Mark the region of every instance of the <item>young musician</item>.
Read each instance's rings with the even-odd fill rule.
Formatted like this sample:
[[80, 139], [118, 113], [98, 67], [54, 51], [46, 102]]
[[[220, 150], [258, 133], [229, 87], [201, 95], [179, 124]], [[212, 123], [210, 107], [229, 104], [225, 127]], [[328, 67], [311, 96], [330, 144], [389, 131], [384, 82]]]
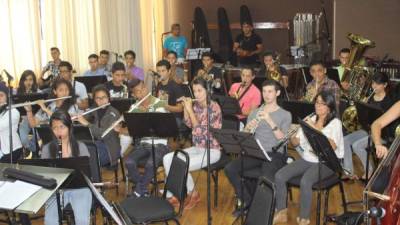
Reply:
[[340, 64], [336, 68], [338, 71], [339, 77], [341, 81], [342, 78], [350, 57], [350, 49], [348, 48], [342, 48], [339, 52], [339, 54], [338, 55]]
[[79, 108], [79, 109], [83, 110], [87, 109], [89, 105], [88, 101], [88, 97], [87, 90], [84, 84], [73, 79], [72, 69], [73, 69], [72, 65], [68, 62], [66, 61], [62, 61], [59, 65], [60, 78], [61, 78], [70, 82], [72, 86], [77, 97], [77, 101], [76, 102]]
[[88, 60], [90, 68], [90, 69], [85, 72], [82, 76], [99, 76], [106, 75], [105, 72], [105, 68], [103, 67], [99, 67], [99, 56], [96, 54], [91, 54], [88, 56]]
[[259, 56], [257, 55], [261, 53], [263, 46], [261, 37], [253, 31], [253, 27], [251, 23], [246, 21], [242, 23], [242, 33], [237, 36], [234, 43], [233, 48], [233, 52], [236, 52], [239, 61], [239, 65], [245, 65], [252, 66], [257, 65]]
[[108, 80], [111, 80], [111, 72], [110, 65], [108, 64], [110, 56], [110, 55], [109, 51], [105, 50], [101, 50], [99, 53], [99, 63], [98, 68], [100, 69], [104, 69], [106, 75]]
[[[0, 162], [5, 163], [10, 163], [12, 153], [13, 164], [21, 157], [23, 152], [21, 142], [17, 132], [18, 132], [18, 126], [20, 118], [19, 110], [15, 109], [11, 109], [11, 116], [12, 124], [11, 133], [10, 135], [9, 118], [9, 111], [7, 110], [8, 96], [9, 90], [7, 86], [0, 82]], [[9, 138], [12, 134], [12, 152], [10, 155], [10, 145]]]
[[388, 148], [384, 145], [382, 143], [381, 137], [382, 129], [386, 127], [393, 122], [399, 119], [400, 117], [400, 101], [397, 101], [393, 106], [380, 117], [376, 120], [374, 122], [371, 127], [372, 136], [372, 140], [375, 146], [376, 152], [376, 156], [379, 158], [384, 158], [387, 156], [388, 152]]
[[[61, 62], [60, 55], [60, 51], [57, 47], [53, 47], [50, 49], [51, 55], [51, 57], [54, 59], [51, 61], [49, 61], [43, 69], [41, 73], [40, 78], [38, 81], [39, 87], [44, 88], [51, 86], [51, 80], [59, 76], [59, 65]], [[44, 78], [44, 76], [46, 72], [49, 72], [49, 76], [46, 76], [49, 78]], [[53, 76], [52, 77], [52, 78], [49, 77]]]
[[[301, 128], [290, 140], [293, 146], [298, 146], [301, 158], [283, 167], [275, 174], [276, 194], [276, 206], [277, 212], [274, 217], [273, 224], [282, 223], [287, 223], [288, 218], [287, 201], [287, 181], [294, 177], [302, 176], [300, 184], [300, 213], [297, 219], [299, 225], [305, 225], [310, 224], [310, 218], [312, 198], [312, 187], [319, 179], [319, 171], [318, 157], [314, 154], [310, 145]], [[315, 115], [310, 118], [306, 118], [306, 122], [313, 128], [322, 132], [328, 139], [338, 158], [343, 158], [344, 150], [343, 142], [342, 125], [341, 121], [336, 118], [336, 104], [334, 95], [330, 92], [326, 91], [322, 91], [315, 96]], [[333, 174], [333, 171], [323, 164], [321, 166], [320, 177], [323, 179]]]
[[[36, 93], [41, 92], [38, 88], [38, 86], [34, 72], [31, 70], [25, 70], [22, 74], [20, 79], [18, 88], [16, 92], [17, 95], [27, 95]], [[30, 151], [35, 152], [36, 150], [36, 144], [32, 141], [29, 138], [29, 134], [31, 130], [31, 128], [29, 124], [27, 116], [22, 116], [22, 119], [19, 126], [19, 133], [21, 140], [22, 144], [24, 148]]]
[[248, 67], [246, 67], [241, 70], [241, 83], [233, 83], [229, 91], [229, 96], [238, 99], [241, 110], [241, 114], [237, 116], [241, 121], [245, 121], [248, 115], [261, 104], [261, 95], [260, 90], [251, 82], [255, 79], [255, 75], [252, 69]]
[[207, 52], [203, 53], [201, 58], [203, 67], [197, 72], [197, 76], [200, 76], [212, 83], [212, 93], [215, 94], [225, 95], [226, 93], [223, 81], [222, 73], [220, 69], [214, 66], [214, 57], [212, 53], [210, 52]]
[[[73, 127], [71, 118], [68, 113], [62, 110], [57, 110], [50, 116], [50, 127], [54, 136], [53, 140], [49, 143], [43, 146], [41, 158], [45, 159], [56, 158], [66, 158], [84, 156], [88, 156], [90, 155], [86, 145], [81, 142], [76, 140], [73, 135]], [[89, 188], [78, 188], [76, 189], [64, 189], [61, 196], [64, 206], [71, 204], [73, 211], [75, 222], [76, 224], [85, 225], [90, 225], [90, 211], [92, 203], [92, 195]], [[56, 198], [54, 195], [47, 201], [46, 205], [44, 221], [46, 225], [51, 225], [58, 224], [58, 210]], [[59, 144], [61, 141], [61, 151]]]
[[124, 64], [120, 62], [115, 62], [112, 66], [112, 80], [107, 82], [105, 85], [108, 90], [109, 90], [111, 99], [112, 98], [127, 98], [129, 94], [128, 89], [124, 82], [126, 78], [126, 72]]
[[[76, 115], [80, 112], [77, 105], [75, 105], [75, 101], [74, 97], [70, 97], [72, 98], [62, 99], [56, 100], [52, 102], [47, 106], [44, 104], [44, 100], [39, 101], [38, 105], [42, 108], [34, 115], [33, 115], [31, 106], [25, 106], [25, 110], [26, 110], [29, 123], [30, 127], [35, 127], [42, 123], [48, 123], [50, 117], [54, 111], [59, 110], [63, 110], [68, 112], [71, 116]], [[57, 79], [53, 82], [52, 89], [52, 95], [48, 98], [52, 99], [70, 96], [74, 96], [74, 91], [70, 82], [66, 80], [62, 79]]]
[[130, 50], [129, 50], [124, 53], [124, 55], [126, 63], [126, 70], [127, 80], [138, 79], [142, 81], [144, 80], [145, 76], [143, 69], [135, 65], [136, 55], [134, 51]]
[[[95, 143], [97, 147], [99, 156], [100, 165], [102, 166], [109, 165], [113, 166], [117, 164], [119, 159], [120, 155], [121, 148], [119, 139], [118, 134], [115, 130], [110, 131], [104, 138], [100, 138], [105, 130], [112, 125], [115, 121], [119, 119], [120, 115], [119, 111], [112, 106], [108, 105], [93, 112], [84, 116], [78, 115], [77, 120], [83, 125], [89, 127], [91, 133], [96, 140]], [[95, 103], [94, 107], [98, 107], [106, 105], [110, 102], [110, 96], [109, 92], [104, 85], [100, 84], [93, 88], [92, 93], [93, 98]]]
[[178, 58], [178, 62], [183, 62], [185, 57], [188, 46], [186, 38], [180, 34], [180, 25], [178, 24], [172, 24], [171, 29], [171, 33], [172, 35], [166, 38], [163, 44], [163, 55], [164, 59], [167, 55], [168, 50], [169, 51], [173, 51], [177, 53]]
[[[152, 150], [152, 140], [149, 138], [142, 138], [139, 142], [134, 144], [133, 151], [125, 159], [125, 165], [128, 171], [129, 178], [135, 183], [135, 187], [132, 193], [136, 196], [148, 196], [149, 192], [147, 188], [149, 184], [154, 176]], [[165, 108], [166, 102], [162, 101], [153, 96], [149, 96], [142, 102], [140, 106], [132, 111], [134, 113], [159, 112], [166, 112]], [[139, 101], [148, 95], [149, 91], [143, 81], [137, 80], [133, 80], [129, 82], [129, 87], [133, 96]], [[155, 150], [155, 159], [156, 165], [159, 165], [166, 153], [170, 152], [170, 149], [167, 144], [167, 139], [161, 138], [154, 138]], [[143, 174], [141, 175], [138, 168], [139, 162], [143, 161], [146, 160]], [[127, 128], [119, 128], [121, 136], [128, 135]]]
[[[264, 149], [272, 159], [272, 161], [268, 161], [246, 156], [243, 158], [244, 162], [244, 171], [256, 168], [260, 168], [262, 170], [262, 174], [271, 180], [273, 180], [276, 171], [277, 171], [286, 164], [286, 156], [282, 147], [276, 152], [272, 151], [272, 149], [286, 134], [290, 126], [292, 118], [289, 112], [279, 107], [277, 103], [277, 99], [281, 92], [279, 82], [272, 80], [266, 80], [263, 84], [263, 98], [266, 103], [250, 113], [245, 131], [254, 132], [254, 137], [259, 140]], [[251, 196], [246, 187], [243, 187], [243, 193], [241, 193], [241, 184], [240, 180], [241, 168], [241, 159], [237, 159], [230, 162], [224, 169], [226, 176], [234, 188], [237, 197], [241, 202], [243, 207], [246, 208], [250, 205], [251, 200]], [[233, 216], [239, 216], [240, 212], [240, 208], [233, 212]]]
[[317, 94], [318, 93], [322, 91], [329, 91], [333, 93], [335, 98], [336, 103], [338, 109], [340, 98], [340, 88], [337, 83], [333, 80], [329, 79], [326, 74], [326, 69], [324, 63], [321, 61], [313, 61], [310, 65], [310, 73], [313, 78], [311, 82], [307, 84], [306, 91], [305, 96], [304, 94], [303, 100], [307, 102], [312, 102]]
[[[364, 171], [366, 171], [367, 157], [367, 153], [366, 149], [368, 146], [368, 133], [364, 130], [361, 129], [349, 134], [344, 137], [344, 150], [345, 148], [344, 157], [344, 163], [343, 167], [351, 174], [353, 174], [353, 169], [352, 150], [357, 154], [363, 165]], [[389, 95], [386, 94], [385, 90], [388, 84], [389, 79], [386, 73], [376, 72], [372, 77], [372, 88], [374, 91], [373, 95], [367, 99], [367, 103], [373, 106], [376, 106], [384, 111], [386, 111], [391, 107], [393, 103]], [[371, 164], [369, 164], [369, 173], [372, 173], [373, 169]], [[367, 176], [364, 173], [363, 177]]]
[[[210, 112], [210, 127], [220, 129], [222, 126], [222, 116], [220, 106], [215, 102], [213, 100], [207, 108], [207, 82], [201, 78], [197, 78], [191, 83], [196, 101], [186, 97], [179, 98], [182, 100], [184, 107], [184, 122], [188, 127], [192, 129], [192, 140], [193, 146], [183, 150], [188, 153], [190, 160], [189, 171], [194, 171], [206, 167], [206, 156], [207, 128], [207, 112]], [[186, 186], [189, 197], [185, 203], [185, 209], [192, 209], [200, 200], [200, 195], [195, 189], [195, 185], [191, 174], [189, 173], [187, 178], [187, 182]], [[210, 164], [217, 162], [220, 158], [221, 154], [219, 144], [215, 138], [211, 137], [210, 144]], [[164, 156], [163, 161], [166, 175], [167, 177], [172, 162], [173, 154], [172, 152]], [[174, 204], [177, 202], [173, 197], [170, 201]]]
[[184, 71], [185, 70], [178, 66], [177, 65], [177, 56], [176, 52], [172, 51], [168, 51], [166, 58], [171, 65], [171, 78], [178, 84], [182, 84], [183, 82], [188, 80], [187, 76]]
[[267, 77], [267, 79], [273, 79], [269, 76], [271, 72], [277, 72], [281, 74], [281, 80], [279, 81], [281, 85], [285, 88], [287, 88], [288, 84], [288, 74], [285, 68], [281, 66], [277, 66], [275, 60], [276, 57], [272, 51], [268, 51], [263, 54], [262, 60], [263, 58], [263, 63], [258, 73], [258, 76], [263, 77]]

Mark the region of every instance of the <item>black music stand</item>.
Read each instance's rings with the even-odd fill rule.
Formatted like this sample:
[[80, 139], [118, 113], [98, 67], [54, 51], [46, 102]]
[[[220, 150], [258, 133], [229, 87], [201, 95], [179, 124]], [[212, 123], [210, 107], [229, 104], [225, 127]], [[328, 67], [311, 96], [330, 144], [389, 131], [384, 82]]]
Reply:
[[50, 124], [42, 124], [40, 125], [35, 127], [35, 129], [37, 132], [39, 136], [39, 137], [42, 141], [42, 146], [50, 142], [54, 139], [54, 136], [52, 131], [49, 125]]
[[165, 138], [171, 137], [175, 137], [179, 135], [176, 119], [173, 113], [162, 113], [152, 112], [150, 113], [124, 113], [124, 119], [127, 124], [129, 135], [134, 139], [138, 138], [151, 137], [152, 139], [152, 152], [153, 168], [155, 188], [155, 196], [158, 192], [157, 171], [155, 156], [155, 152], [154, 137]]
[[241, 113], [241, 109], [238, 100], [232, 97], [223, 95], [221, 95], [215, 94], [211, 96], [212, 100], [216, 101], [219, 104], [223, 115], [236, 115]]
[[366, 182], [368, 182], [369, 178], [369, 162], [370, 154], [372, 149], [371, 142], [371, 126], [373, 122], [377, 119], [384, 113], [382, 109], [379, 108], [372, 105], [361, 102], [355, 102], [355, 106], [357, 110], [358, 121], [361, 125], [361, 126], [368, 134], [367, 154], [366, 171]]
[[[244, 172], [244, 156], [254, 157], [258, 159], [271, 161], [271, 159], [267, 152], [264, 151], [261, 146], [251, 133], [241, 132], [234, 130], [225, 129], [223, 130], [211, 128], [211, 133], [217, 140], [223, 148], [227, 153], [240, 154], [241, 160], [240, 174], [241, 178], [241, 194], [240, 198], [243, 202], [244, 178], [243, 174]], [[244, 201], [241, 206], [241, 224], [243, 224], [244, 220], [243, 216], [244, 212]]]
[[[47, 93], [34, 93], [30, 94], [25, 94], [13, 95], [12, 98], [13, 104], [23, 103], [28, 102], [33, 102], [40, 99], [46, 99], [48, 95]], [[31, 105], [33, 114], [35, 114], [40, 108], [40, 106], [36, 104], [33, 105], [32, 106]], [[21, 116], [26, 115], [26, 111], [24, 107], [18, 107], [17, 109], [20, 113]]]
[[280, 104], [282, 108], [290, 112], [292, 116], [292, 118], [304, 118], [309, 115], [315, 111], [315, 107], [313, 103], [310, 103], [302, 101], [282, 101]]
[[91, 131], [89, 127], [74, 123], [73, 126], [73, 133], [76, 140], [85, 141], [90, 141], [94, 143], [94, 138]]
[[338, 71], [336, 68], [327, 68], [327, 77], [332, 80], [333, 80], [337, 83], [340, 88], [341, 86], [341, 84]]
[[98, 75], [94, 76], [75, 76], [74, 78], [75, 80], [80, 82], [84, 84], [89, 94], [90, 92], [91, 94], [93, 87], [94, 87], [97, 85], [106, 83], [107, 81], [107, 76], [105, 75]]
[[[59, 189], [66, 188], [80, 188], [88, 186], [82, 174], [84, 174], [91, 177], [91, 172], [89, 160], [89, 157], [85, 156], [83, 157], [64, 158], [50, 159], [23, 159], [18, 161], [19, 164], [32, 165], [36, 166], [49, 167], [61, 168], [74, 169], [74, 171]], [[57, 191], [56, 196], [58, 208], [59, 224], [62, 224], [63, 212], [62, 205], [61, 207], [60, 193], [61, 192]]]
[[310, 82], [314, 79], [313, 78], [310, 73], [310, 67], [302, 67], [301, 69], [304, 81], [305, 81], [305, 86]]
[[111, 106], [112, 106], [117, 109], [120, 113], [121, 114], [128, 111], [133, 103], [135, 102], [135, 100], [131, 98], [112, 98], [110, 102]]

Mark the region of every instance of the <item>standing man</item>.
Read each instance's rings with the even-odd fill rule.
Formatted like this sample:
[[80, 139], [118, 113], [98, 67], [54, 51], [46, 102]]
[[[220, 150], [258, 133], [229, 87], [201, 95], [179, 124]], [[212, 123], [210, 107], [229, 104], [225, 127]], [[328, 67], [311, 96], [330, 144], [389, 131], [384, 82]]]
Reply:
[[185, 57], [188, 46], [187, 41], [185, 37], [180, 35], [180, 25], [178, 24], [173, 24], [171, 27], [171, 33], [172, 35], [166, 38], [163, 45], [163, 57], [166, 58], [168, 51], [173, 51], [177, 53], [178, 58], [178, 62], [183, 62]]
[[252, 24], [249, 22], [243, 22], [242, 27], [242, 33], [237, 36], [234, 43], [233, 47], [233, 51], [238, 55], [239, 66], [246, 65], [254, 66], [258, 64], [259, 54], [261, 53], [263, 46], [261, 37], [255, 33], [254, 33]]
[[[52, 59], [54, 60], [50, 61], [49, 61], [43, 69], [41, 73], [40, 79], [38, 80], [39, 88], [43, 90], [43, 89], [51, 87], [52, 79], [57, 77], [59, 74], [59, 65], [61, 62], [60, 55], [60, 51], [57, 47], [53, 47], [50, 50]], [[44, 76], [46, 72], [48, 72], [48, 76]]]

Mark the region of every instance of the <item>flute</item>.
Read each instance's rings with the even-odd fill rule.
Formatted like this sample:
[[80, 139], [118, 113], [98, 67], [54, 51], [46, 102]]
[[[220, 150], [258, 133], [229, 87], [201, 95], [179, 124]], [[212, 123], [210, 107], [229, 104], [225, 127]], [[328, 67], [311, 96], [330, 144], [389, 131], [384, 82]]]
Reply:
[[[104, 131], [101, 137], [102, 138], [103, 138], [113, 129], [121, 122], [124, 120], [123, 115], [121, 115], [119, 119], [114, 122], [111, 126]], [[140, 104], [150, 96], [151, 96], [151, 93], [148, 93], [145, 97], [133, 105], [131, 107], [128, 111], [128, 113], [133, 111], [135, 109], [140, 106]]]
[[[32, 102], [28, 102], [22, 103], [14, 104], [10, 107], [13, 109], [13, 108], [17, 108], [31, 105], [35, 105], [39, 103], [37, 102], [40, 100], [37, 100]], [[61, 97], [57, 98], [44, 100], [44, 103], [60, 100], [67, 99], [71, 98], [73, 96], [64, 96], [66, 97]]]
[[[105, 105], [99, 106], [95, 108], [88, 110], [81, 114], [79, 115], [82, 116], [89, 114], [102, 108], [104, 108], [110, 105], [111, 104], [110, 102], [106, 104]], [[78, 115], [76, 115], [71, 118], [73, 120], [78, 118]]]

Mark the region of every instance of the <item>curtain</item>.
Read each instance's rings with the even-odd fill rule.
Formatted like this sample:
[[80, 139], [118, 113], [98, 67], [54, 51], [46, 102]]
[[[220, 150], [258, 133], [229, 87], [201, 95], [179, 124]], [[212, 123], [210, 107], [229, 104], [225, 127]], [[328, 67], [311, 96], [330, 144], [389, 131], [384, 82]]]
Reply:
[[17, 84], [19, 75], [25, 70], [28, 69], [34, 70], [37, 75], [40, 71], [41, 63], [40, 33], [39, 10], [39, 4], [37, 0], [27, 0], [23, 1], [7, 0], [0, 0], [0, 13], [1, 17], [0, 22], [0, 28], [1, 32], [0, 39], [0, 47], [1, 51], [0, 58], [0, 70], [6, 69], [15, 78], [13, 83], [14, 87]]

